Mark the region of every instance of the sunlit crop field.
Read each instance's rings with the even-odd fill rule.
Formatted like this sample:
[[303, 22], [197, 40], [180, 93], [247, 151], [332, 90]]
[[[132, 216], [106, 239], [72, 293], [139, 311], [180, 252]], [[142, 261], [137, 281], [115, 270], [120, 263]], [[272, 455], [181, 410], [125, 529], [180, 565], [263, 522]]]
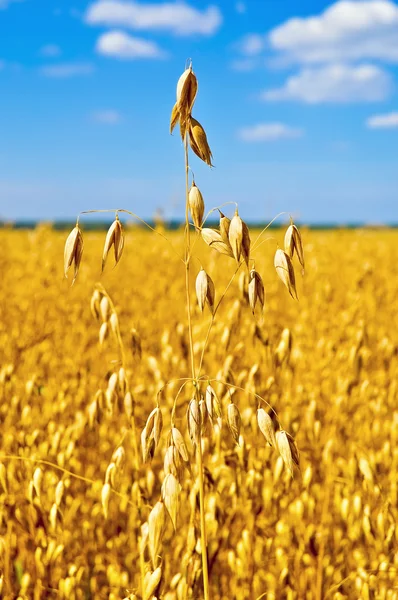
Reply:
[[[242, 415], [240, 445], [235, 444], [228, 426], [206, 428], [204, 443], [206, 515], [212, 600], [398, 599], [398, 254], [398, 233], [386, 230], [302, 232], [306, 257], [305, 276], [296, 268], [298, 302], [292, 299], [274, 271], [273, 258], [277, 244], [283, 245], [283, 231], [273, 230], [254, 256], [266, 290], [264, 317], [253, 316], [247, 303], [245, 284], [238, 274], [217, 315], [203, 362], [203, 391], [211, 378], [225, 413], [232, 396]], [[111, 261], [100, 276], [104, 232], [85, 233], [82, 265], [74, 287], [63, 276], [63, 252], [66, 235], [42, 226], [31, 232], [0, 230], [0, 557], [2, 598], [124, 599], [145, 597], [152, 564], [146, 537], [146, 522], [161, 493], [164, 455], [170, 432], [170, 415], [176, 395], [190, 373], [183, 265], [176, 254], [183, 252], [182, 232], [165, 233], [176, 251], [160, 235], [129, 228], [122, 260], [114, 270]], [[188, 383], [177, 397], [175, 423], [184, 435], [190, 456], [183, 473], [176, 531], [168, 517], [156, 565], [162, 569], [160, 581], [150, 598], [175, 600], [202, 599], [198, 492], [194, 454], [186, 426], [186, 411], [193, 387]], [[195, 359], [198, 365], [211, 316], [197, 310], [194, 279], [202, 264], [215, 282], [216, 298], [221, 295], [236, 267], [233, 260], [209, 250], [200, 239], [195, 244], [191, 283]], [[281, 427], [293, 435], [300, 452], [300, 466], [291, 477], [276, 449], [269, 447], [257, 424], [257, 393], [277, 412]], [[98, 281], [106, 288], [117, 314], [125, 356], [110, 328], [100, 346], [101, 319], [93, 316], [89, 302]], [[140, 438], [143, 427], [158, 399], [163, 418], [163, 434], [150, 464], [143, 464]], [[123, 359], [126, 379], [113, 385]], [[291, 332], [291, 348], [280, 342], [285, 329]]]

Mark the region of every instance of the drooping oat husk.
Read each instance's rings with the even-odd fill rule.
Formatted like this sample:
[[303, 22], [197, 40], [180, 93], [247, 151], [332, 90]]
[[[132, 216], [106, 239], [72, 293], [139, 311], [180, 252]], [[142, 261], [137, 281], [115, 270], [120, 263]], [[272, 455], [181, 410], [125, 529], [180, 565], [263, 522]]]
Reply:
[[[143, 600], [151, 600], [160, 582], [162, 574], [162, 570], [159, 566], [148, 578], [145, 583], [145, 595]], [[154, 598], [153, 600], [158, 600]]]
[[222, 422], [222, 413], [221, 404], [219, 399], [213, 387], [209, 384], [206, 389], [205, 399], [208, 413], [211, 422], [214, 426], [214, 420], [216, 420], [219, 427], [221, 430]]
[[181, 491], [181, 486], [176, 477], [171, 473], [170, 473], [165, 476], [161, 489], [161, 493], [164, 504], [171, 519], [174, 529], [176, 529], [176, 522], [179, 506], [179, 495]]
[[299, 466], [299, 455], [296, 444], [291, 436], [286, 432], [282, 430], [276, 432], [276, 438], [277, 448], [285, 464], [289, 470], [293, 477], [293, 465]]
[[207, 294], [208, 284], [208, 280], [206, 272], [202, 268], [198, 274], [196, 280], [196, 292], [199, 308], [201, 312], [203, 312], [205, 304]]
[[119, 446], [115, 451], [112, 456], [112, 460], [114, 461], [117, 468], [118, 469], [123, 469], [123, 467], [125, 463], [126, 458], [126, 454], [123, 446]]
[[69, 270], [74, 263], [74, 276], [72, 282], [72, 286], [76, 279], [78, 272], [82, 256], [83, 250], [83, 239], [82, 232], [77, 224], [68, 237], [65, 244], [64, 255], [64, 273], [66, 278], [67, 278]]
[[113, 488], [115, 485], [116, 468], [116, 464], [112, 461], [108, 466], [105, 475], [105, 484], [109, 483]]
[[239, 439], [241, 424], [241, 416], [238, 408], [235, 404], [231, 402], [228, 406], [227, 413], [227, 422], [232, 435], [234, 440], [236, 444], [239, 444]]
[[141, 439], [143, 460], [144, 464], [152, 459], [157, 445], [158, 445], [163, 425], [163, 420], [162, 413], [159, 407], [152, 410], [148, 418], [145, 426], [141, 434]]
[[284, 241], [285, 251], [287, 255], [292, 259], [295, 251], [299, 261], [302, 267], [303, 274], [305, 266], [304, 253], [301, 235], [297, 227], [292, 222], [286, 232]]
[[276, 447], [276, 443], [275, 430], [273, 422], [271, 418], [267, 412], [263, 408], [259, 408], [257, 412], [257, 419], [259, 428], [261, 432], [264, 436], [268, 444], [273, 447]]
[[278, 248], [275, 255], [274, 261], [274, 265], [277, 273], [281, 280], [287, 288], [290, 294], [294, 299], [298, 299], [296, 288], [294, 270], [292, 262], [288, 254], [282, 250]]
[[177, 449], [183, 460], [186, 462], [189, 460], [189, 455], [188, 450], [183, 437], [181, 433], [176, 427], [172, 427], [171, 434], [173, 443]]
[[[229, 232], [231, 221], [228, 217], [226, 217], [219, 209], [220, 217], [220, 234], [225, 244], [230, 247], [229, 236]], [[232, 249], [231, 247], [231, 251], [232, 253]]]
[[229, 229], [229, 240], [233, 255], [236, 261], [239, 263], [242, 251], [243, 233], [243, 224], [242, 220], [239, 215], [237, 209], [235, 214], [231, 221]]
[[110, 304], [108, 298], [105, 296], [103, 296], [100, 302], [99, 310], [103, 323], [105, 323], [108, 321], [110, 314]]
[[178, 106], [177, 102], [173, 107], [170, 120], [170, 133], [172, 134], [174, 129], [178, 122], [180, 117]]
[[119, 338], [119, 324], [117, 314], [114, 312], [112, 312], [109, 319], [109, 322], [111, 330], [117, 341]]
[[90, 305], [91, 312], [94, 318], [98, 320], [100, 316], [100, 307], [101, 295], [98, 289], [94, 290], [93, 294], [91, 298]]
[[203, 161], [207, 164], [212, 167], [212, 154], [208, 143], [207, 138], [205, 131], [200, 123], [194, 118], [190, 118], [189, 121], [189, 131], [188, 129], [190, 144], [192, 149], [195, 154]]
[[265, 298], [264, 285], [261, 277], [258, 272], [253, 269], [250, 272], [249, 280], [248, 293], [249, 305], [254, 315], [255, 308], [258, 300], [263, 310]]
[[178, 481], [181, 482], [183, 473], [183, 465], [181, 456], [175, 445], [172, 443], [167, 449], [165, 454], [164, 463], [164, 475], [171, 473], [175, 476]]
[[214, 312], [215, 290], [214, 282], [208, 274], [202, 269], [201, 269], [196, 279], [196, 293], [199, 307], [202, 313], [203, 312], [205, 303], [207, 302], [212, 313]]
[[200, 229], [202, 225], [205, 207], [203, 197], [199, 189], [193, 181], [189, 194], [189, 207], [193, 222], [197, 230], [201, 230]]
[[147, 427], [144, 428], [141, 434], [141, 442], [143, 462], [146, 463], [151, 461], [154, 455], [155, 449], [155, 442], [153, 436], [148, 433]]
[[196, 97], [198, 89], [198, 82], [196, 76], [193, 71], [191, 66], [184, 71], [184, 72], [180, 77], [177, 84], [177, 107], [180, 114], [180, 118], [186, 119], [191, 113]]
[[233, 258], [233, 254], [231, 246], [223, 241], [221, 234], [217, 231], [210, 228], [203, 228], [201, 231], [202, 237], [206, 244], [213, 248], [222, 254], [226, 255]]
[[187, 413], [188, 430], [191, 441], [194, 446], [195, 446], [199, 443], [201, 434], [201, 417], [198, 400], [194, 397], [189, 403]]
[[65, 486], [64, 487], [64, 483], [61, 479], [56, 486], [55, 495], [55, 504], [59, 507], [61, 504], [63, 497]]
[[149, 550], [152, 562], [154, 568], [156, 568], [159, 560], [158, 555], [162, 540], [166, 522], [166, 513], [164, 504], [162, 501], [158, 501], [153, 508], [148, 518], [148, 540]]
[[105, 483], [103, 487], [102, 488], [101, 496], [102, 506], [105, 518], [106, 519], [108, 518], [109, 510], [109, 503], [111, 492], [111, 486], [109, 483]]
[[41, 488], [43, 480], [43, 472], [41, 468], [37, 467], [34, 472], [32, 480], [33, 480], [33, 486], [37, 496], [40, 501], [41, 493]]
[[102, 323], [99, 332], [99, 343], [102, 347], [108, 334], [108, 324], [106, 323]]
[[250, 256], [250, 251], [251, 243], [249, 230], [245, 222], [243, 220], [242, 222], [242, 255], [248, 268], [249, 264]]
[[102, 271], [103, 271], [107, 260], [108, 254], [112, 246], [114, 246], [115, 267], [119, 261], [121, 257], [123, 251], [124, 245], [124, 234], [122, 226], [119, 219], [117, 214], [114, 221], [108, 230], [104, 246], [102, 260]]

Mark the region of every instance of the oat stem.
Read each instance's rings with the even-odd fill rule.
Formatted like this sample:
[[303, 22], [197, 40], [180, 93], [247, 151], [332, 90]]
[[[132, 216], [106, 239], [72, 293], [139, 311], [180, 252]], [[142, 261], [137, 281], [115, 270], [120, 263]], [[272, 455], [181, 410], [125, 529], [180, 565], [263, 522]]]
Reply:
[[[186, 298], [188, 325], [189, 341], [191, 365], [192, 377], [193, 381], [196, 381], [193, 342], [191, 308], [189, 285], [190, 262], [191, 258], [190, 237], [189, 210], [189, 173], [188, 136], [186, 133], [184, 141], [185, 167], [185, 185], [186, 191], [185, 214], [185, 278]], [[200, 516], [201, 544], [203, 584], [204, 600], [210, 600], [209, 589], [209, 581], [207, 551], [207, 547], [206, 524], [205, 520], [203, 462], [201, 440], [200, 438], [196, 450], [199, 490]]]

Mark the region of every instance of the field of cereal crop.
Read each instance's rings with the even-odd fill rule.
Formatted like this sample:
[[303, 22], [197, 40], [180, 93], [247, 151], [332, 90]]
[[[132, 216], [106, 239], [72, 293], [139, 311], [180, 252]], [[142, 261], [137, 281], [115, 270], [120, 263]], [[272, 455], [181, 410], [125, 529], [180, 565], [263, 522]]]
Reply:
[[[121, 599], [125, 598], [179, 600], [203, 598], [198, 490], [193, 447], [187, 432], [186, 410], [193, 393], [190, 381], [178, 392], [190, 372], [184, 284], [184, 266], [165, 239], [139, 229], [127, 229], [124, 256], [114, 270], [110, 259], [104, 274], [100, 276], [104, 232], [84, 233], [84, 253], [79, 275], [73, 288], [63, 277], [62, 261], [66, 235], [41, 226], [31, 231], [2, 230], [0, 262], [0, 573], [3, 598]], [[283, 246], [284, 231], [273, 230], [256, 254], [256, 269], [263, 278], [266, 293], [264, 317], [253, 316], [246, 299], [246, 283], [238, 276], [231, 285], [216, 317], [202, 365], [201, 395], [210, 379], [222, 406], [223, 427], [207, 425], [202, 435], [210, 591], [212, 600], [287, 600], [398, 599], [398, 476], [398, 250], [396, 230], [302, 231], [306, 261], [305, 276], [296, 268], [298, 302], [292, 299], [274, 271], [273, 258], [277, 242]], [[233, 260], [207, 248], [200, 238], [195, 247], [190, 288], [195, 362], [199, 363], [210, 319], [207, 307], [202, 315], [197, 307], [194, 278], [202, 265], [214, 280], [217, 301], [235, 269]], [[160, 498], [173, 403], [175, 407], [174, 424], [184, 436], [189, 457], [172, 466], [181, 481], [176, 530], [167, 512], [160, 533], [148, 527], [149, 514]], [[276, 411], [280, 427], [293, 435], [300, 453], [300, 466], [291, 476], [278, 451], [268, 445], [257, 424], [258, 403], [272, 415], [269, 405]], [[121, 335], [118, 341], [109, 325], [102, 345], [98, 344], [101, 321], [93, 316], [89, 303], [98, 281], [112, 300]], [[143, 465], [140, 434], [157, 401], [163, 417], [163, 430], [152, 460]], [[237, 445], [224, 419], [231, 401], [239, 408], [242, 424]], [[165, 232], [177, 251], [183, 248], [182, 232]]]

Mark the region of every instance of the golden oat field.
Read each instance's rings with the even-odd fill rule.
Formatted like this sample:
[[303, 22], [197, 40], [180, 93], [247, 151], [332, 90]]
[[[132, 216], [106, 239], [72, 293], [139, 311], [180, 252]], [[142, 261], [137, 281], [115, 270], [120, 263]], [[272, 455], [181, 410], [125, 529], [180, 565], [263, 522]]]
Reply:
[[[101, 261], [105, 232], [84, 232], [84, 251], [78, 278], [72, 288], [63, 275], [63, 254], [66, 235], [43, 225], [31, 231], [1, 230], [0, 277], [0, 584], [3, 599], [203, 599], [199, 494], [195, 453], [187, 431], [187, 406], [194, 393], [190, 375], [184, 266], [177, 254], [183, 254], [183, 232], [164, 232], [172, 246], [160, 236], [139, 228], [127, 227], [124, 254], [115, 269], [110, 261], [101, 277]], [[273, 259], [277, 245], [283, 246], [284, 229], [269, 231], [253, 256], [265, 288], [264, 317], [248, 307], [246, 274], [235, 276], [215, 318], [203, 359], [197, 393], [204, 397], [209, 381], [221, 405], [222, 421], [203, 425], [204, 498], [211, 600], [273, 600], [398, 600], [398, 233], [391, 230], [301, 231], [307, 265], [303, 278], [295, 258], [298, 301], [292, 299], [275, 272]], [[201, 314], [195, 296], [195, 278], [202, 265], [214, 282], [217, 302], [237, 267], [233, 260], [208, 248], [193, 232], [190, 289], [194, 359], [198, 370], [211, 317], [207, 306]], [[279, 452], [268, 444], [258, 425], [257, 408], [263, 408], [274, 424], [294, 436], [300, 455], [300, 470], [294, 465], [292, 477]], [[163, 417], [163, 430], [143, 461], [142, 432], [150, 414], [157, 406]], [[172, 424], [186, 440], [180, 458], [167, 456]], [[179, 486], [178, 498], [168, 486], [173, 502], [164, 500], [165, 468]], [[240, 411], [241, 425], [238, 433], [226, 423], [231, 403]], [[98, 310], [98, 298], [107, 298]], [[102, 291], [91, 301], [95, 288]]]

